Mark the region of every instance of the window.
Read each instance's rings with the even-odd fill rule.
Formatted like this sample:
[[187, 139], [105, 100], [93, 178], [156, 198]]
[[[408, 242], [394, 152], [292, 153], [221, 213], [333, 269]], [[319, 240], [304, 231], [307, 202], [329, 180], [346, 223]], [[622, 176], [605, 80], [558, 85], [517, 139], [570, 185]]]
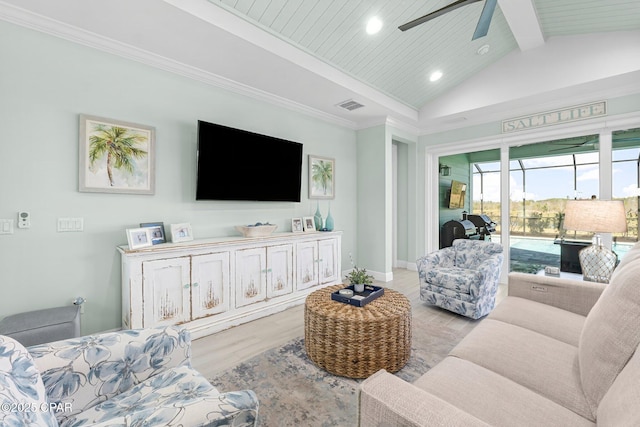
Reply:
[[613, 198], [623, 200], [627, 217], [627, 233], [614, 234], [614, 242], [613, 249], [621, 258], [628, 250], [631, 243], [638, 241], [638, 202], [640, 198], [640, 129], [630, 129], [632, 130], [617, 131], [613, 133], [612, 142], [613, 147], [612, 158], [612, 180]]

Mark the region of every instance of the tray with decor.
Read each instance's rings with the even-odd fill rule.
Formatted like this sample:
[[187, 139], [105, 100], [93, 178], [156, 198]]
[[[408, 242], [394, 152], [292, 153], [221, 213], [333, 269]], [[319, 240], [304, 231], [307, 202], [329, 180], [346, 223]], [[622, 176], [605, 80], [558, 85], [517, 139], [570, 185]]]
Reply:
[[[362, 307], [384, 294], [384, 288], [372, 285], [364, 285], [364, 291], [360, 292], [355, 292], [353, 284], [348, 286], [331, 294], [331, 299], [339, 302], [348, 304], [359, 307]], [[353, 292], [350, 294], [344, 290]]]

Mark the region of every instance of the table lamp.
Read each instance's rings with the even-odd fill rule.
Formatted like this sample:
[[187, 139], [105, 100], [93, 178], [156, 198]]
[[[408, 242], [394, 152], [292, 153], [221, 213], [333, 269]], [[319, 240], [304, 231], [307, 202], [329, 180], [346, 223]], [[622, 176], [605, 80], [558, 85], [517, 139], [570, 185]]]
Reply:
[[568, 230], [592, 232], [596, 233], [594, 236], [593, 245], [587, 247], [578, 252], [584, 280], [602, 283], [608, 283], [618, 261], [617, 254], [602, 245], [601, 237], [598, 233], [604, 232], [611, 233], [627, 232], [626, 218], [623, 201], [587, 200], [569, 200], [565, 206], [564, 229]]

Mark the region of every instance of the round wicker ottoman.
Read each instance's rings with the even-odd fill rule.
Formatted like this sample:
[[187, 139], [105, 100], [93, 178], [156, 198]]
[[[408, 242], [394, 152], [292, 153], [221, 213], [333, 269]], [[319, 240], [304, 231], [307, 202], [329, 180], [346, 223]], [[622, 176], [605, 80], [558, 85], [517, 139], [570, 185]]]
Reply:
[[335, 285], [318, 290], [310, 294], [306, 299], [304, 312], [305, 318], [305, 346], [308, 356], [319, 366], [332, 374], [353, 378], [366, 378], [383, 368], [390, 372], [395, 372], [401, 369], [409, 359], [411, 348], [411, 308], [409, 300], [398, 292], [385, 288], [383, 295], [363, 307], [358, 307], [332, 300], [331, 294], [347, 285]]

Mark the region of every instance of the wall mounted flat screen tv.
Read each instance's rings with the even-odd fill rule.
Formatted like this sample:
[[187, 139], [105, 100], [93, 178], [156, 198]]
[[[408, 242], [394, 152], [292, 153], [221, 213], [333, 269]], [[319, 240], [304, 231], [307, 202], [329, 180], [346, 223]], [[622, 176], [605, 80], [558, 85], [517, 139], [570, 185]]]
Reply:
[[211, 123], [204, 121], [198, 121], [198, 143], [196, 200], [272, 201], [300, 202], [301, 192], [303, 144]]
[[467, 184], [458, 181], [452, 180], [451, 184], [449, 202], [449, 209], [457, 209], [464, 208], [465, 204], [465, 201]]

